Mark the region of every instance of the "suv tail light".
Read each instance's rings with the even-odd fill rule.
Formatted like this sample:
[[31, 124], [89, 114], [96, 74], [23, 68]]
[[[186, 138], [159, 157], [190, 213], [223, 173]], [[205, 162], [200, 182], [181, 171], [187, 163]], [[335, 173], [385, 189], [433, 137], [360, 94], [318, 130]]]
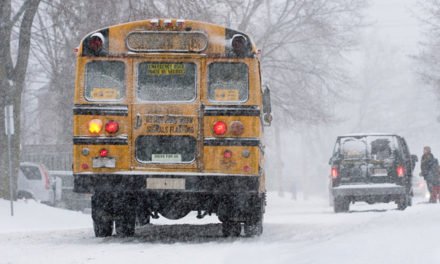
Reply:
[[332, 179], [335, 179], [339, 177], [339, 172], [338, 168], [334, 166], [334, 167], [331, 168], [331, 175]]
[[399, 177], [404, 177], [405, 173], [405, 169], [404, 167], [400, 165], [401, 166], [398, 166], [396, 170], [398, 178]]

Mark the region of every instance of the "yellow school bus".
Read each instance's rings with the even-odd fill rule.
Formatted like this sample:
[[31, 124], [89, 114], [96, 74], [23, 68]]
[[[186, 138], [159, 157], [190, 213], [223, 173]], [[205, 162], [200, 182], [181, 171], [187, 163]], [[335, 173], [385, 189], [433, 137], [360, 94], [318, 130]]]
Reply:
[[194, 211], [200, 219], [207, 215], [216, 214], [221, 222], [224, 236], [239, 236], [243, 227], [245, 235], [252, 236], [261, 234], [265, 202], [265, 177], [263, 163], [264, 149], [263, 140], [263, 125], [269, 125], [271, 120], [269, 90], [262, 86], [258, 51], [251, 39], [246, 34], [217, 25], [202, 22], [176, 19], [152, 19], [116, 25], [90, 33], [81, 42], [77, 50], [76, 78], [74, 99], [73, 152], [74, 191], [80, 193], [92, 193], [92, 213], [95, 235], [99, 237], [112, 236], [114, 225], [116, 234], [123, 236], [134, 236], [136, 224], [148, 224], [151, 218], [165, 217], [169, 219], [179, 219]]

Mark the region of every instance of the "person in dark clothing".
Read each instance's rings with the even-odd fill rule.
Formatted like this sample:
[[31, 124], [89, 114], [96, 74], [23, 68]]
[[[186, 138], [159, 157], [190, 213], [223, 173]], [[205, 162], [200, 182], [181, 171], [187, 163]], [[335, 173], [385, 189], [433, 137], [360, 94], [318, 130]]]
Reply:
[[420, 175], [425, 179], [430, 195], [430, 202], [434, 202], [433, 199], [434, 199], [433, 192], [433, 188], [434, 180], [435, 182], [438, 177], [439, 173], [439, 167], [437, 159], [434, 156], [431, 152], [431, 148], [429, 146], [425, 146], [423, 152], [423, 154], [421, 160], [421, 171]]
[[432, 203], [436, 203], [438, 200], [440, 203], [440, 168], [439, 163], [437, 159], [435, 159], [435, 163], [434, 164], [436, 173], [433, 173], [432, 177], [431, 178], [431, 191], [430, 202]]

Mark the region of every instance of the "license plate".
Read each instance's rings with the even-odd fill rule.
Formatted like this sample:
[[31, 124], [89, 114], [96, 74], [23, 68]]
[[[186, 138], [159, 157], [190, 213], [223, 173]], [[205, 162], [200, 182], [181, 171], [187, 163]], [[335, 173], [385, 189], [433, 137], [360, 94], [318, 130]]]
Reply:
[[374, 169], [372, 177], [373, 176], [388, 176], [388, 173], [386, 169]]
[[179, 179], [181, 178], [176, 179], [168, 178], [147, 178], [146, 183], [146, 188], [149, 189], [173, 190], [184, 190], [185, 188], [185, 179]]
[[152, 162], [167, 163], [178, 163], [182, 161], [182, 159], [181, 154], [152, 154]]
[[114, 168], [116, 167], [116, 163], [115, 158], [93, 158], [92, 163], [93, 168]]

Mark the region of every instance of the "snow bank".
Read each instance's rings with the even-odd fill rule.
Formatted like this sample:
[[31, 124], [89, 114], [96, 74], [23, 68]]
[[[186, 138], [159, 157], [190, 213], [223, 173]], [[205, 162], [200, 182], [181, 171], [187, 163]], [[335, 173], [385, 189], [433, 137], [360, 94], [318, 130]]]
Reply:
[[179, 221], [171, 221], [163, 219], [153, 220], [153, 225], [138, 228], [134, 238], [122, 238], [114, 236], [107, 238], [94, 238], [90, 215], [54, 208], [31, 201], [15, 203], [17, 216], [9, 217], [9, 201], [0, 200], [0, 263], [26, 264], [31, 263], [61, 264], [66, 263], [146, 263], [150, 261], [157, 263], [169, 263], [214, 264], [218, 263], [237, 264], [249, 263], [324, 264], [358, 264], [397, 263], [401, 264], [424, 263], [440, 263], [440, 246], [437, 241], [440, 230], [440, 205], [415, 200], [413, 206], [404, 211], [397, 210], [395, 204], [378, 204], [372, 205], [362, 204], [351, 206], [349, 213], [335, 214], [327, 201], [316, 199], [294, 201], [287, 196], [281, 197], [273, 193], [268, 195], [268, 205], [264, 223], [264, 232], [261, 237], [251, 238], [222, 238], [221, 227], [216, 216], [208, 217], [200, 221], [192, 214]]
[[90, 215], [79, 212], [65, 210], [52, 207], [40, 203], [33, 200], [20, 200], [14, 203], [14, 216], [10, 216], [10, 202], [6, 200], [0, 199], [0, 233], [22, 232], [35, 231], [62, 230], [69, 229], [88, 228], [92, 227], [92, 223]]

